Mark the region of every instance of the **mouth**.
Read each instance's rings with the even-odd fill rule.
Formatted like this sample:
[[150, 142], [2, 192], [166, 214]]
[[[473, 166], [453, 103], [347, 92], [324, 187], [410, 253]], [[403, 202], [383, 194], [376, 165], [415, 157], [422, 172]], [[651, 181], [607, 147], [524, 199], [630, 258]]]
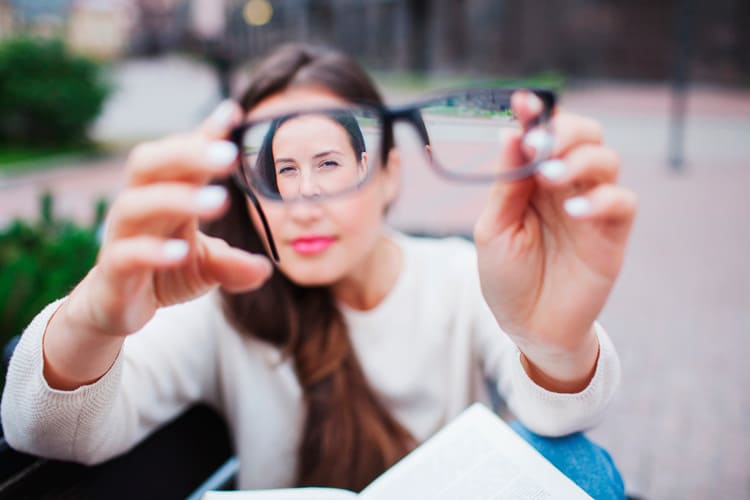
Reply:
[[311, 236], [302, 237], [292, 240], [291, 245], [296, 252], [303, 255], [313, 255], [321, 253], [331, 246], [336, 240], [336, 238], [329, 236], [319, 236], [315, 235]]

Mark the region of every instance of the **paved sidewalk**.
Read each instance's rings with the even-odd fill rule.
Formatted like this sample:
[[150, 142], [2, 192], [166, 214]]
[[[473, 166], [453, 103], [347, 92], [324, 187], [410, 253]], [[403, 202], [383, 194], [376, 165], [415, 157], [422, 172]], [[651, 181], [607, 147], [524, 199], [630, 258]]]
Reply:
[[[625, 267], [601, 319], [619, 348], [623, 365], [623, 387], [606, 420], [591, 435], [611, 451], [631, 489], [651, 499], [750, 498], [750, 393], [745, 386], [750, 379], [750, 272], [747, 257], [750, 253], [750, 198], [747, 194], [750, 178], [747, 141], [750, 136], [750, 93], [697, 89], [691, 93], [686, 140], [686, 165], [680, 174], [666, 165], [670, 100], [667, 87], [612, 84], [569, 89], [562, 101], [565, 108], [593, 116], [604, 124], [607, 141], [622, 155], [622, 183], [637, 192], [641, 204]], [[163, 133], [190, 126], [210, 108], [216, 94], [204, 69], [187, 69], [182, 61], [166, 61], [174, 76], [162, 71], [159, 77], [141, 78], [138, 74], [149, 74], [150, 62], [121, 69], [124, 94], [113, 100], [96, 132], [108, 140], [140, 136], [140, 132]], [[114, 194], [121, 184], [124, 155], [19, 178], [0, 178], [0, 225], [15, 215], [34, 214], [37, 194], [45, 188], [55, 189], [59, 211], [89, 220], [95, 197]], [[406, 165], [399, 201], [391, 213], [393, 224], [404, 229], [445, 233], [468, 233], [485, 197], [487, 189], [459, 188], [430, 177], [424, 165]], [[125, 108], [129, 119], [110, 122]], [[169, 89], [181, 82], [184, 87], [170, 93]]]
[[[689, 99], [691, 112], [686, 128], [686, 162], [680, 173], [667, 166], [669, 93], [663, 88], [611, 85], [599, 88], [572, 89], [562, 98], [565, 108], [597, 118], [603, 123], [607, 140], [622, 156], [622, 184], [637, 192], [640, 207], [624, 268], [601, 318], [619, 349], [623, 366], [623, 388], [606, 419], [591, 435], [609, 449], [624, 475], [629, 489], [652, 499], [750, 498], [750, 392], [745, 388], [750, 376], [750, 265], [746, 262], [750, 253], [750, 165], [747, 142], [750, 137], [750, 94], [723, 94], [708, 89], [696, 90]], [[485, 198], [481, 189], [460, 189], [422, 178], [408, 179], [412, 172], [405, 172], [401, 205], [396, 206], [393, 215], [400, 225], [419, 228], [423, 219], [427, 228], [468, 231]]]

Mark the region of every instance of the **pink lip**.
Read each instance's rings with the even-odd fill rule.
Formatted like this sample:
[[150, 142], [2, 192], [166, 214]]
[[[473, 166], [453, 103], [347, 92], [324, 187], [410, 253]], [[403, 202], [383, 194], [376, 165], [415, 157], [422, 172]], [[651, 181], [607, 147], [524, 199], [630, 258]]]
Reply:
[[335, 241], [335, 237], [323, 236], [319, 236], [310, 236], [298, 238], [292, 241], [292, 248], [298, 253], [305, 255], [314, 255], [322, 252], [332, 245]]

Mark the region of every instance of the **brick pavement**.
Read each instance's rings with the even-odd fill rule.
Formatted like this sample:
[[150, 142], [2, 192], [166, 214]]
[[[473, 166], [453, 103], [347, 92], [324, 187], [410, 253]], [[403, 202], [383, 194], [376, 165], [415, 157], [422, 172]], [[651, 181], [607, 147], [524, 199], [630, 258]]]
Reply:
[[[746, 194], [750, 179], [746, 142], [750, 134], [750, 95], [703, 89], [694, 93], [690, 101], [691, 117], [686, 130], [688, 160], [684, 172], [678, 175], [666, 167], [668, 93], [665, 88], [607, 85], [596, 88], [572, 89], [563, 99], [564, 106], [599, 118], [605, 126], [607, 140], [623, 155], [622, 183], [639, 194], [640, 207], [625, 267], [601, 318], [621, 352], [624, 377], [622, 390], [604, 422], [591, 435], [610, 450], [632, 490], [654, 499], [750, 498], [750, 392], [744, 387], [750, 378], [750, 271], [747, 261], [750, 248], [750, 198]], [[122, 157], [20, 178], [0, 179], [0, 224], [15, 214], [30, 214], [35, 208], [35, 195], [45, 186], [57, 190], [59, 210], [80, 217], [90, 218], [91, 200], [102, 194], [111, 195], [120, 186]], [[390, 214], [394, 225], [408, 229], [443, 233], [468, 232], [487, 192], [480, 188], [457, 188], [430, 177], [423, 167], [405, 170], [400, 199]]]
[[122, 167], [125, 155], [114, 156], [71, 164], [58, 168], [36, 172], [28, 175], [0, 177], [0, 228], [17, 217], [32, 218], [38, 216], [39, 199], [44, 192], [53, 192], [55, 201], [55, 213], [64, 217], [70, 217], [79, 221], [91, 221], [94, 216], [94, 207], [97, 199], [113, 199], [122, 185]]

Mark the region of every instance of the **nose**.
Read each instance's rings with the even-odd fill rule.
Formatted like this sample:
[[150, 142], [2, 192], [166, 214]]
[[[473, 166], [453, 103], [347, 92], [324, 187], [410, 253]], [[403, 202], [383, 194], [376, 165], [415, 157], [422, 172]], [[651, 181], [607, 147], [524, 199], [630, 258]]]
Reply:
[[320, 199], [322, 192], [318, 183], [313, 175], [308, 171], [301, 176], [299, 186], [298, 199], [290, 204], [288, 208], [290, 217], [298, 224], [305, 225], [313, 223], [321, 217], [322, 213], [321, 206], [316, 201]]
[[314, 198], [308, 199], [303, 198], [291, 203], [287, 205], [288, 214], [291, 220], [301, 226], [311, 225], [321, 219], [323, 212], [321, 205], [315, 202]]
[[308, 169], [302, 174], [299, 190], [299, 197], [307, 199], [315, 199], [321, 196], [322, 192], [313, 172], [313, 169]]

